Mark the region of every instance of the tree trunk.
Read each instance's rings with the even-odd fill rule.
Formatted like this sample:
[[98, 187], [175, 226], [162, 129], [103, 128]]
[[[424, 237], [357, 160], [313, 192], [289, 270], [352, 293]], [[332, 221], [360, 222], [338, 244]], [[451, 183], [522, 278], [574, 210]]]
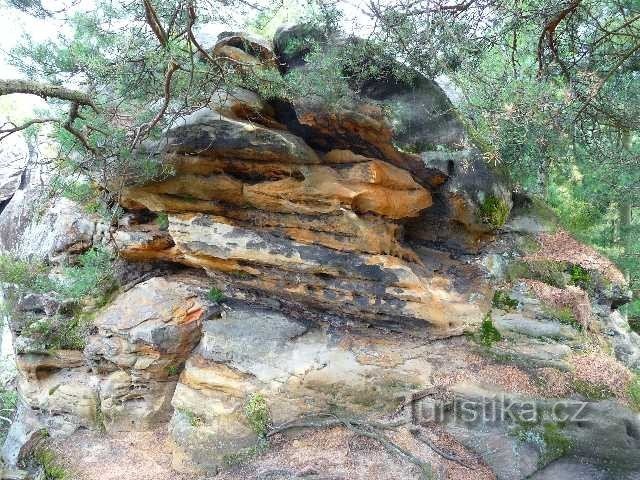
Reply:
[[91, 97], [85, 93], [80, 91], [68, 89], [64, 87], [33, 81], [16, 79], [14, 80], [0, 80], [0, 96], [16, 93], [31, 94], [39, 96], [45, 99], [52, 98], [56, 98], [69, 101], [80, 105], [84, 105], [94, 107]]

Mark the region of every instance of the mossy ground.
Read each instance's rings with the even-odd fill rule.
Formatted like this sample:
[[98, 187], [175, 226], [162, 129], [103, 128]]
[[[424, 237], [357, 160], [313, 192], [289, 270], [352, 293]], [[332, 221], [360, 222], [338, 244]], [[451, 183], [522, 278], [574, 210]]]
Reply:
[[569, 282], [569, 277], [566, 272], [568, 265], [564, 262], [560, 262], [549, 260], [520, 260], [511, 262], [508, 266], [506, 274], [509, 281], [514, 281], [520, 279], [527, 279], [540, 281], [559, 288], [566, 288]]

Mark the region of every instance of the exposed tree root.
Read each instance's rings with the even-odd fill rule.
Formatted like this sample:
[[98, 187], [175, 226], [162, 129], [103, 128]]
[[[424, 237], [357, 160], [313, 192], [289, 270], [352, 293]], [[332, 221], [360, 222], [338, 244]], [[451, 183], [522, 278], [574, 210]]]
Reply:
[[339, 426], [344, 426], [355, 434], [361, 436], [375, 440], [381, 444], [388, 452], [398, 456], [417, 466], [421, 470], [420, 478], [426, 480], [431, 480], [435, 478], [434, 471], [430, 463], [424, 461], [414, 455], [405, 449], [396, 444], [383, 433], [384, 430], [389, 430], [407, 423], [406, 421], [401, 421], [389, 423], [375, 422], [366, 421], [353, 417], [341, 417], [337, 415], [329, 413], [321, 413], [302, 417], [298, 419], [282, 424], [271, 429], [267, 436], [269, 437], [274, 435], [291, 429], [316, 428], [329, 428]]
[[476, 467], [468, 464], [461, 459], [456, 455], [445, 451], [435, 444], [432, 440], [427, 437], [423, 435], [421, 429], [418, 427], [411, 427], [409, 430], [412, 435], [419, 441], [425, 444], [431, 448], [434, 452], [443, 458], [447, 460], [452, 461], [468, 469], [475, 470]]

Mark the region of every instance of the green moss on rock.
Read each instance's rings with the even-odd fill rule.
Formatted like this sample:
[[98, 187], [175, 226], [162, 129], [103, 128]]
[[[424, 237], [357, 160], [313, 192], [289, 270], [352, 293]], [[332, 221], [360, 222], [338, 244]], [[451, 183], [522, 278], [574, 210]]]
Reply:
[[635, 410], [640, 411], [640, 373], [636, 373], [630, 382], [627, 388], [628, 397], [631, 405]]
[[608, 386], [594, 383], [579, 379], [574, 379], [571, 384], [573, 391], [578, 394], [589, 400], [597, 401], [609, 399], [615, 397], [615, 395]]
[[251, 428], [259, 437], [264, 438], [267, 434], [270, 422], [270, 415], [265, 397], [259, 393], [253, 393], [246, 400], [244, 408], [244, 414]]
[[508, 265], [506, 274], [509, 281], [514, 281], [520, 279], [528, 279], [540, 281], [559, 288], [566, 288], [568, 281], [568, 276], [566, 273], [567, 266], [566, 262], [560, 262], [549, 260], [529, 260], [527, 261], [516, 261], [512, 262]]
[[543, 307], [543, 310], [546, 316], [553, 320], [557, 321], [562, 324], [570, 326], [580, 331], [584, 330], [583, 329], [583, 325], [579, 323], [575, 316], [572, 309], [568, 307], [557, 308], [551, 307]]
[[492, 302], [492, 306], [499, 309], [509, 311], [518, 308], [519, 302], [508, 295], [508, 293], [502, 290], [496, 290], [493, 297]]
[[479, 342], [483, 345], [487, 347], [491, 347], [495, 343], [499, 342], [502, 338], [500, 333], [493, 324], [491, 315], [489, 312], [485, 317], [481, 325], [479, 330], [478, 335]]
[[509, 207], [505, 201], [493, 195], [488, 195], [478, 207], [478, 217], [486, 224], [490, 225], [492, 228], [497, 229], [504, 225], [509, 215]]

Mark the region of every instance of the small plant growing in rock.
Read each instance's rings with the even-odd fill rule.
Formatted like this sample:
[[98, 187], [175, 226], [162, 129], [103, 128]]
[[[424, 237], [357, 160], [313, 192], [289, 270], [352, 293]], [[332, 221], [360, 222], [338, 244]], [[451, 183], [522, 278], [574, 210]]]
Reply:
[[270, 424], [270, 415], [265, 397], [259, 393], [253, 393], [246, 400], [244, 408], [244, 412], [250, 426], [255, 433], [261, 438], [265, 438]]
[[166, 370], [168, 376], [172, 377], [177, 375], [181, 372], [180, 371], [179, 365], [175, 364], [171, 364], [166, 366], [165, 370]]
[[481, 344], [487, 347], [491, 347], [494, 343], [499, 342], [502, 338], [500, 333], [493, 324], [492, 318], [490, 313], [487, 313], [480, 327], [479, 334], [479, 340]]
[[488, 195], [478, 208], [478, 217], [485, 223], [496, 229], [502, 227], [505, 223], [509, 214], [509, 208], [505, 201], [492, 195]]
[[589, 287], [592, 281], [592, 277], [590, 273], [586, 269], [579, 265], [571, 265], [569, 268], [570, 284], [586, 289]]
[[97, 429], [99, 433], [106, 433], [106, 430], [105, 417], [101, 407], [100, 403], [98, 403], [96, 408], [95, 417], [95, 424]]
[[168, 216], [166, 213], [162, 212], [157, 214], [155, 221], [159, 229], [163, 231], [167, 230], [169, 226], [169, 221]]
[[537, 423], [523, 423], [513, 432], [517, 437], [520, 442], [534, 444], [540, 449], [541, 455], [539, 462], [541, 467], [557, 459], [565, 456], [570, 453], [574, 443], [562, 432], [564, 425], [560, 423], [552, 423], [548, 422], [543, 424]]
[[219, 288], [215, 287], [211, 287], [209, 291], [207, 293], [207, 299], [212, 302], [216, 303], [220, 303], [224, 298], [224, 294], [223, 293]]
[[545, 464], [557, 459], [565, 456], [570, 452], [573, 447], [573, 442], [563, 434], [560, 425], [553, 423], [546, 423], [543, 427], [542, 437], [544, 441], [544, 446], [543, 459]]
[[9, 428], [12, 422], [12, 418], [16, 409], [18, 399], [17, 394], [14, 390], [11, 390], [0, 387], [0, 443], [4, 443]]
[[510, 311], [516, 309], [519, 303], [516, 299], [511, 298], [505, 291], [501, 290], [496, 290], [493, 297], [492, 302], [493, 307], [498, 308], [502, 310]]
[[197, 428], [201, 426], [205, 423], [204, 418], [187, 409], [178, 409], [179, 412], [186, 418], [188, 422], [192, 427]]

